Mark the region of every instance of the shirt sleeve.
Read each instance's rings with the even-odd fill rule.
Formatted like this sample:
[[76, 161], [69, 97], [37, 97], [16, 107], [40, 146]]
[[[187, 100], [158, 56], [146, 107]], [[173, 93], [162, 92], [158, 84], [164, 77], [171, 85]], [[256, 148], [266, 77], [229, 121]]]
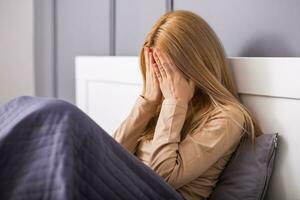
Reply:
[[237, 114], [230, 117], [222, 112], [218, 112], [210, 117], [206, 123], [195, 130], [192, 134], [188, 134], [186, 138], [181, 142], [180, 139], [180, 133], [185, 120], [185, 116], [187, 111], [187, 105], [174, 101], [164, 101], [161, 110], [152, 142], [153, 150], [150, 161], [150, 167], [160, 175], [167, 182], [176, 189], [188, 183], [198, 177], [203, 173], [229, 150], [237, 145], [242, 135], [240, 126], [235, 123], [243, 123], [242, 114]]
[[147, 124], [154, 115], [157, 107], [158, 106], [149, 101], [141, 95], [140, 94], [137, 98], [133, 107], [126, 119], [122, 121], [122, 122], [118, 128], [116, 129], [112, 135], [113, 138], [117, 141], [130, 152], [134, 154], [137, 144], [137, 140], [141, 135], [145, 128]]

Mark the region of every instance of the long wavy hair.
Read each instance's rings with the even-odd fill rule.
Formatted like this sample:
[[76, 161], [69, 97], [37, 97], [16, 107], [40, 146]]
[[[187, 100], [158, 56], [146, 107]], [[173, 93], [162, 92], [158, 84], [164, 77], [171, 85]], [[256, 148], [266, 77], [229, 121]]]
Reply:
[[[239, 125], [247, 135], [250, 136], [253, 143], [255, 142], [255, 137], [262, 134], [260, 127], [248, 109], [241, 103], [230, 69], [226, 56], [224, 48], [221, 43], [216, 34], [206, 21], [198, 15], [190, 11], [184, 10], [177, 10], [168, 12], [161, 16], [147, 35], [139, 55], [140, 59], [140, 68], [143, 79], [143, 92], [145, 91], [146, 77], [146, 67], [144, 53], [144, 47], [157, 47], [169, 57], [187, 78], [192, 79], [196, 84], [194, 96], [189, 103], [187, 114], [181, 133], [181, 139], [184, 139], [188, 133], [193, 131], [200, 123], [205, 123], [212, 111], [217, 107], [225, 111], [224, 106], [228, 105], [232, 105], [238, 108], [244, 115], [245, 123]], [[145, 130], [139, 140], [152, 140], [155, 128], [159, 115], [162, 101], [157, 108], [156, 112], [147, 125]]]

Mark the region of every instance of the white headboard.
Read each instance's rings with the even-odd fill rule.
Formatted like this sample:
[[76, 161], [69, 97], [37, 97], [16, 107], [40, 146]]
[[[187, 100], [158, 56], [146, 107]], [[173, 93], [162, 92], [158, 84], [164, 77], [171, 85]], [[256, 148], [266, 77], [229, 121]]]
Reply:
[[[229, 58], [236, 82], [243, 101], [259, 120], [264, 132], [269, 133], [278, 132], [280, 136], [278, 148], [279, 147], [274, 169], [266, 199], [269, 200], [300, 199], [300, 157], [297, 152], [300, 152], [300, 58], [295, 58], [233, 57]], [[142, 90], [142, 83], [141, 74], [139, 70], [139, 61], [137, 56], [108, 56], [90, 57], [76, 57], [76, 104], [110, 134], [116, 129], [125, 118], [131, 109], [135, 100]]]

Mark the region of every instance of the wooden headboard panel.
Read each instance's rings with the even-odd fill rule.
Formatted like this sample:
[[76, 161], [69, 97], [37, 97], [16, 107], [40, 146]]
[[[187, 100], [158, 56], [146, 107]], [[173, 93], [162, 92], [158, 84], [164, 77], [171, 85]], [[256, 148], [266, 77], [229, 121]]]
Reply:
[[[300, 175], [299, 171], [300, 167], [300, 158], [299, 154], [300, 150], [300, 58], [292, 58], [236, 57], [228, 57], [242, 100], [258, 119], [264, 132], [269, 133], [278, 132], [280, 137], [279, 139], [278, 152], [275, 162], [274, 169], [266, 199], [271, 200], [294, 199], [300, 199]], [[141, 74], [139, 68], [139, 61], [137, 56], [116, 56], [112, 57], [108, 56], [90, 57], [76, 57], [76, 104], [110, 134], [114, 131], [125, 118], [132, 107], [137, 96], [142, 90], [142, 83]]]

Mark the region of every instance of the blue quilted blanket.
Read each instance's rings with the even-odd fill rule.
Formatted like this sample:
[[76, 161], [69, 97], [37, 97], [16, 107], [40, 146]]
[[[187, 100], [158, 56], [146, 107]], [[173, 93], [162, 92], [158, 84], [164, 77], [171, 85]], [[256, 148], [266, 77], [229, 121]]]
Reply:
[[22, 96], [12, 100], [0, 108], [0, 199], [10, 200], [14, 199], [30, 200], [41, 199], [54, 200], [97, 199], [112, 200], [117, 199], [134, 200], [153, 199], [157, 200], [161, 199], [184, 200], [181, 196], [157, 174], [126, 150], [89, 117], [75, 106], [62, 100], [49, 98]]

